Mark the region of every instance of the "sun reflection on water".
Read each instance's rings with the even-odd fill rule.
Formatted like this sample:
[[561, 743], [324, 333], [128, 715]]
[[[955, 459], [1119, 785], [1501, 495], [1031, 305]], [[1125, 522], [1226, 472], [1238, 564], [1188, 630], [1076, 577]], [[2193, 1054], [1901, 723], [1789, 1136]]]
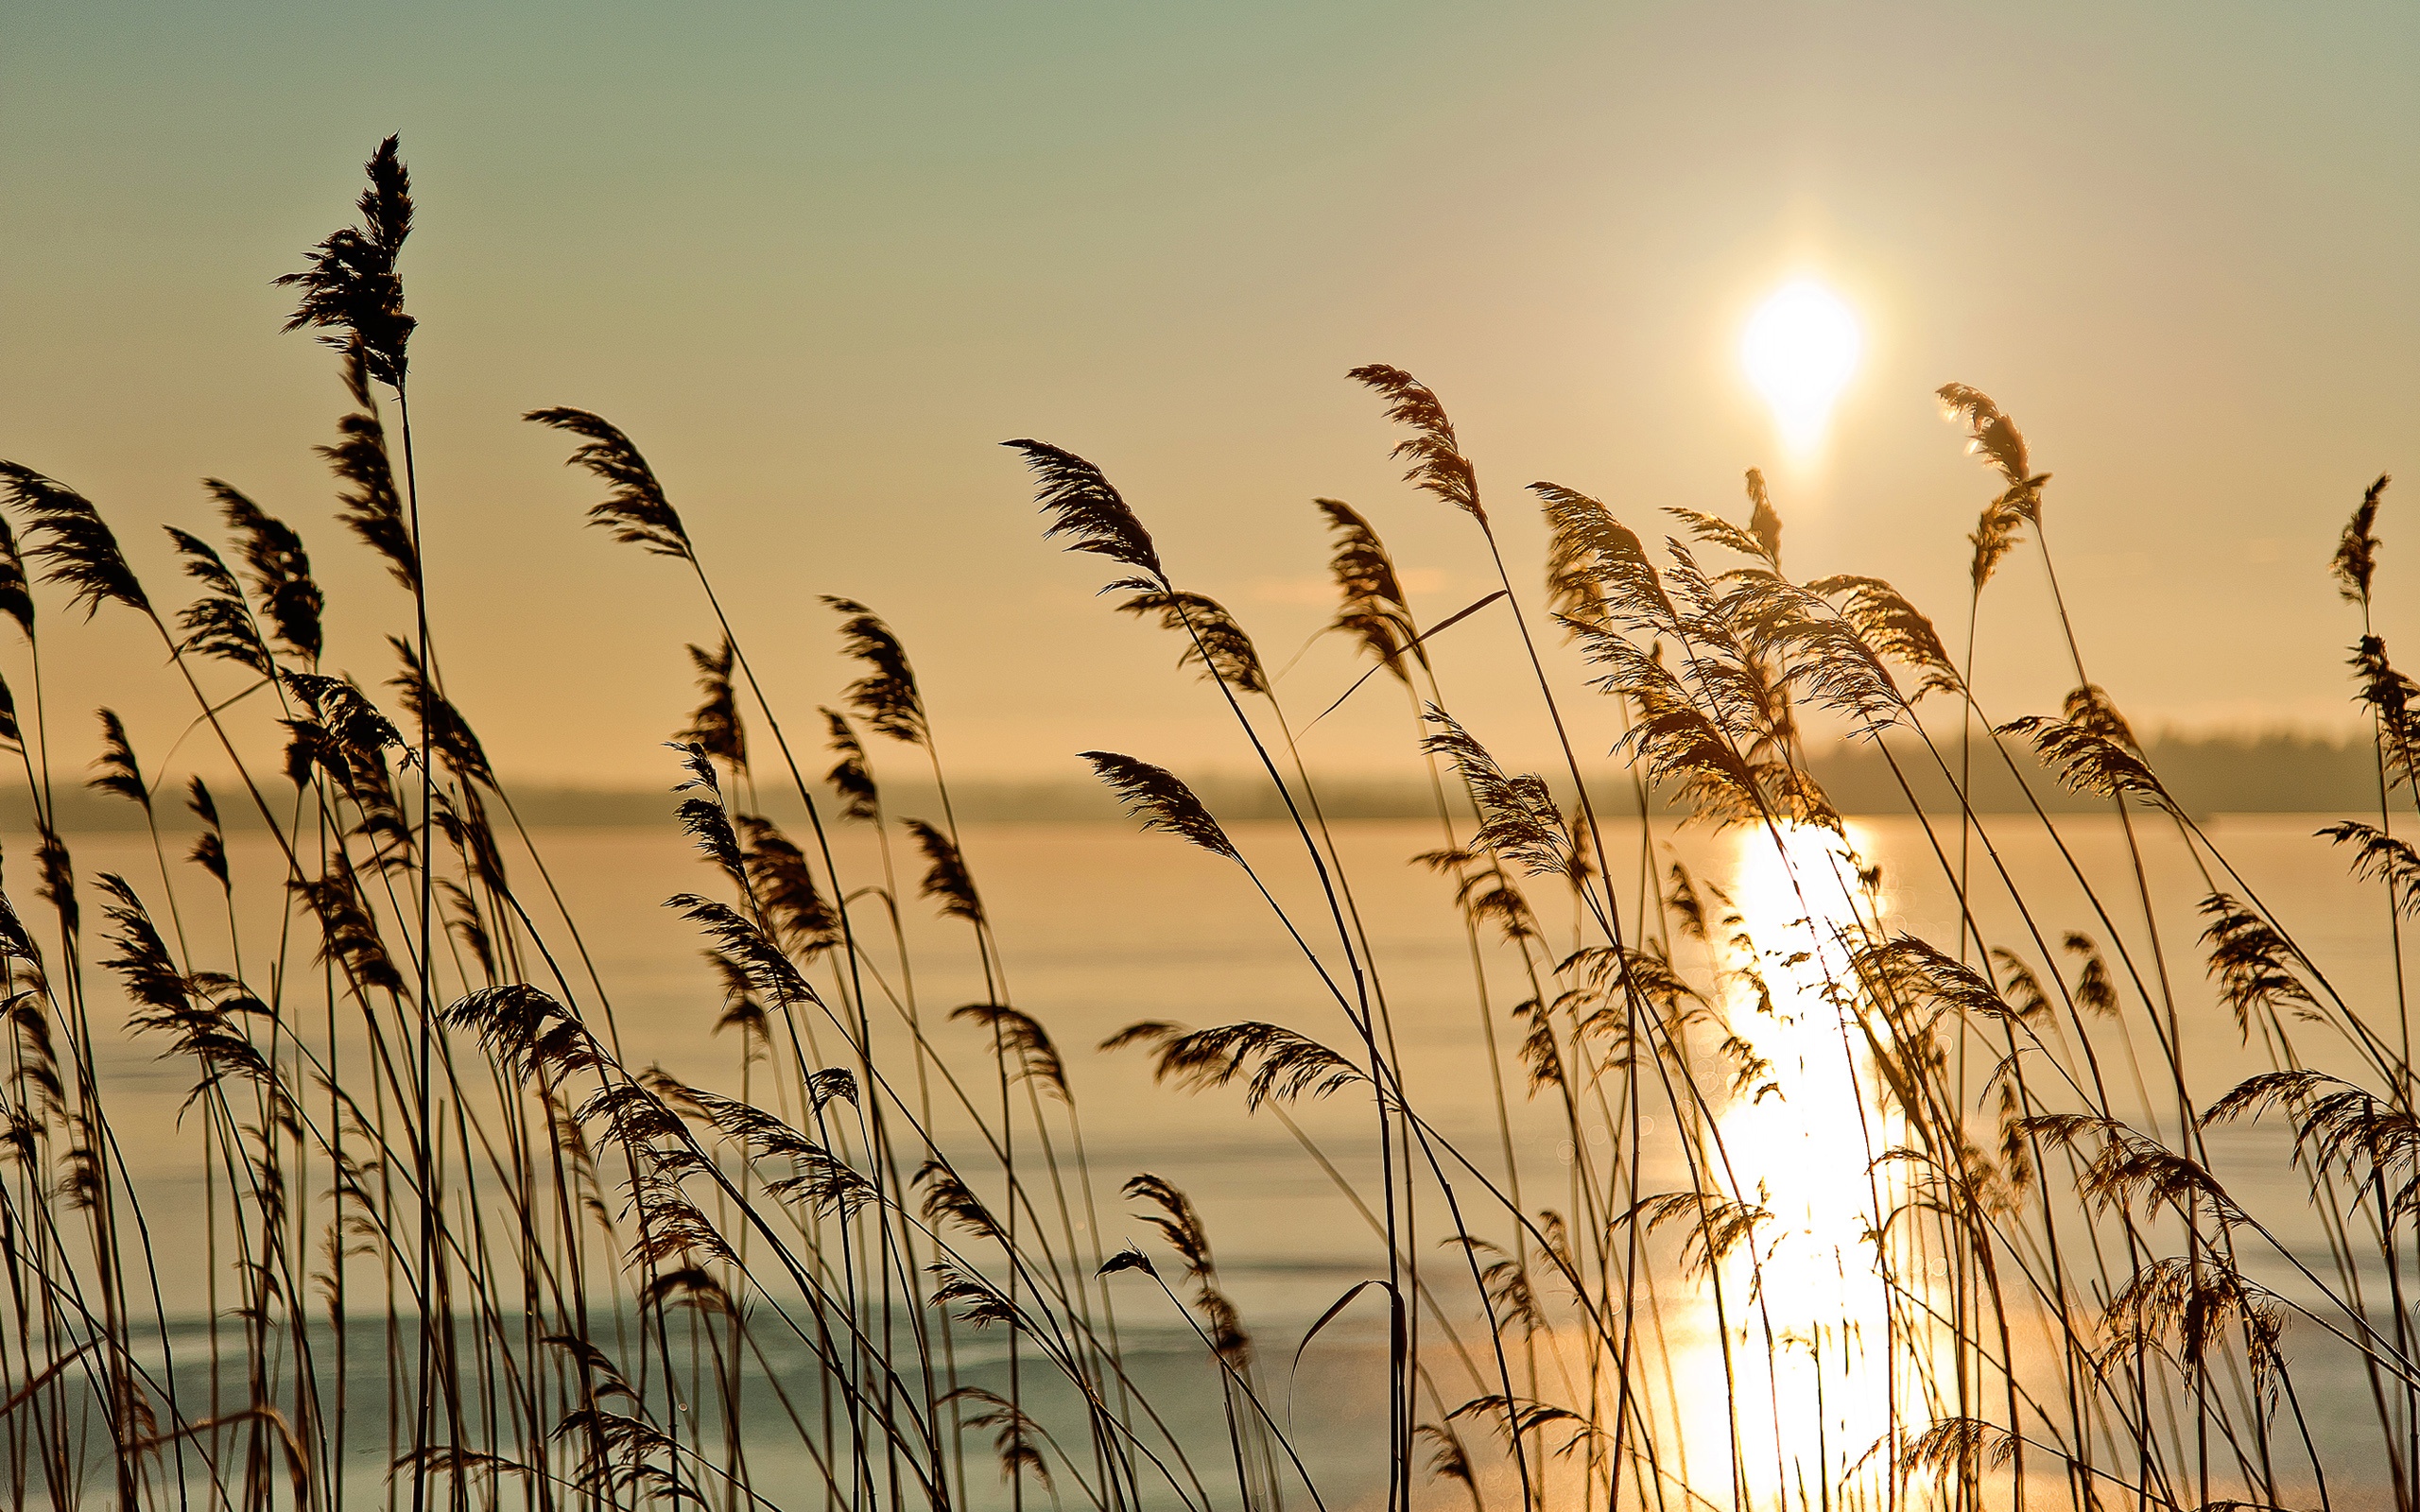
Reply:
[[[1899, 1143], [1900, 1116], [1879, 1100], [1872, 1060], [1850, 1005], [1851, 953], [1859, 938], [1884, 926], [1879, 898], [1860, 885], [1854, 842], [1811, 825], [1744, 833], [1722, 894], [1731, 902], [1716, 943], [1733, 968], [1719, 1031], [1735, 1040], [1718, 1066], [1701, 1068], [1700, 1085], [1730, 1084], [1705, 1143], [1712, 1184], [1764, 1210], [1753, 1245], [1736, 1246], [1718, 1267], [1729, 1359], [1717, 1343], [1712, 1299], [1675, 1363], [1682, 1402], [1737, 1402], [1727, 1423], [1700, 1409], [1682, 1424], [1683, 1448], [1702, 1489], [1711, 1470], [1739, 1456], [1736, 1492], [1755, 1507], [1883, 1505], [1888, 1497], [1892, 1422], [1909, 1418], [1908, 1391], [1921, 1389], [1893, 1314], [1875, 1240], [1906, 1193], [1892, 1162], [1878, 1160]], [[1904, 1289], [1911, 1266], [1894, 1253], [1894, 1277]]]

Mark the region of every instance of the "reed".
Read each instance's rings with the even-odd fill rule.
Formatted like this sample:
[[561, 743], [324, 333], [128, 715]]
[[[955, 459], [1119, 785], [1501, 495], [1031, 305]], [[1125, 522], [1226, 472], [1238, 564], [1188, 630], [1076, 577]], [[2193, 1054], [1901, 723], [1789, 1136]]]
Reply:
[[[1675, 509], [1659, 531], [1571, 486], [1532, 484], [1550, 541], [1539, 583], [1514, 572], [1443, 397], [1399, 368], [1365, 366], [1413, 491], [1464, 518], [1493, 592], [1425, 621], [1369, 513], [1324, 498], [1339, 635], [1369, 667], [1305, 721], [1235, 612], [1197, 590], [1104, 472], [1064, 446], [1016, 439], [1052, 541], [1102, 562], [1116, 610], [1163, 636], [1248, 741], [1284, 822], [1230, 826], [1172, 771], [1186, 752], [1081, 753], [1135, 823], [1231, 866], [1300, 964], [1299, 998], [1242, 1022], [1135, 1022], [1103, 1043], [1167, 1088], [1279, 1124], [1367, 1233], [1367, 1269], [1294, 1337], [1252, 1320], [1182, 1172], [1096, 1172], [1068, 1052], [1013, 984], [1019, 944], [986, 902], [984, 835], [959, 827], [942, 742], [905, 640], [871, 607], [838, 595], [835, 693], [786, 730], [714, 583], [723, 524], [689, 520], [631, 436], [588, 410], [533, 411], [604, 493], [590, 522], [674, 566], [706, 627], [666, 769], [705, 879], [666, 902], [697, 932], [726, 1073], [711, 1086], [636, 1060], [546, 852], [442, 679], [443, 627], [430, 621], [411, 434], [403, 251], [416, 208], [398, 143], [371, 158], [357, 220], [311, 249], [292, 319], [337, 352], [346, 404], [325, 446], [340, 522], [396, 580], [386, 679], [324, 668], [323, 596], [302, 534], [219, 479], [170, 541], [194, 598], [163, 608], [91, 499], [24, 464], [0, 462], [0, 609], [16, 627], [0, 731], [34, 800], [33, 866], [0, 892], [7, 1066], [0, 1074], [0, 1446], [11, 1504], [219, 1507], [1053, 1507], [1584, 1509], [2380, 1506], [2420, 1512], [2420, 1149], [2403, 934], [2420, 910], [2420, 685], [2394, 668], [2377, 627], [2384, 477], [2359, 498], [2329, 569], [2352, 610], [2351, 693], [2371, 721], [2377, 807], [2318, 832], [2377, 897], [2368, 960], [2324, 962], [2168, 787], [2088, 664], [2047, 544], [2056, 499], [2014, 419], [1971, 387], [1938, 391], [1987, 470], [1962, 644], [1877, 577], [1788, 576], [1783, 505], [1752, 470], [1741, 520]], [[1368, 885], [1296, 738], [1349, 699], [1395, 696], [1434, 802], [1436, 876], [1488, 1087], [1443, 1089], [1414, 1056]], [[103, 707], [92, 787], [140, 809], [147, 861], [79, 883], [59, 807], [38, 626], [57, 608], [143, 619], [268, 849], [231, 841], [219, 794]], [[1886, 759], [1955, 926], [1923, 939], [1807, 764], [1810, 730], [1867, 741]], [[2054, 624], [2020, 627], [2074, 672], [2059, 711], [1999, 718], [1971, 678], [1989, 585], [2031, 561], [2053, 588]], [[1555, 769], [1520, 772], [1458, 707], [1435, 644], [1481, 615], [1507, 621]], [[1318, 1443], [1290, 1403], [1305, 1351], [1354, 1326], [1382, 1430]], [[175, 1070], [184, 1177], [128, 1159], [145, 1091], [118, 1050], [130, 1040]], [[882, 782], [893, 755], [935, 784], [937, 818], [898, 816]], [[2051, 814], [2034, 770], [2108, 804], [2107, 818]], [[2030, 801], [2013, 816], [1964, 801], [1995, 765]], [[795, 837], [768, 814], [767, 782], [807, 819]], [[982, 998], [942, 1006], [929, 984], [961, 974]], [[1955, 816], [1926, 813], [1917, 784], [1959, 794]], [[1599, 813], [1597, 796], [1628, 788], [1636, 819]], [[2238, 1181], [2246, 1147], [2287, 1179]], [[169, 1297], [199, 1262], [202, 1312]], [[2214, 1034], [2258, 1070], [2221, 1074]], [[1150, 1245], [1106, 1244], [1118, 1211]]]

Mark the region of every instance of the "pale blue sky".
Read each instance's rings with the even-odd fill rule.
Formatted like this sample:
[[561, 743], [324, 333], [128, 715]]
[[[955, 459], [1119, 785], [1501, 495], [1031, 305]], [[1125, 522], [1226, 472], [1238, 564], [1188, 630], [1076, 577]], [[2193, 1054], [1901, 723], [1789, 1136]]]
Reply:
[[[1004, 437], [1038, 434], [1109, 466], [1188, 583], [1227, 599], [1282, 662], [1322, 613], [1315, 494], [1362, 505], [1441, 616], [1482, 589], [1469, 531], [1393, 481], [1375, 404], [1340, 375], [1372, 359], [1412, 369], [1449, 401], [1525, 572], [1537, 542], [1516, 486], [1545, 476], [1597, 493], [1643, 528], [1666, 503], [1736, 510], [1742, 468], [1772, 465], [1796, 570], [1889, 576], [1950, 626], [1963, 622], [1964, 534], [1989, 490], [1928, 396], [1953, 377], [1996, 394], [2053, 472], [2052, 537], [2096, 672], [2142, 724], [2348, 723], [2338, 669], [2351, 625], [2323, 574], [2333, 534], [2369, 476], [2390, 469], [2388, 595], [2420, 604], [2420, 15], [2410, 7], [1781, 5], [52, 6], [18, 0], [0, 26], [0, 452], [84, 488], [118, 523], [161, 597], [172, 597], [153, 523], [203, 521], [199, 476], [225, 475], [305, 529], [333, 591], [340, 660], [383, 677], [375, 639], [406, 607], [340, 534], [315, 458], [339, 405], [329, 356], [277, 328], [285, 301], [268, 282], [348, 213], [367, 150], [400, 129], [423, 209], [406, 261], [433, 592], [455, 691], [507, 768], [543, 779], [652, 780], [688, 696], [681, 646], [707, 623], [671, 570], [576, 527], [591, 491], [521, 410], [571, 403], [614, 418], [657, 463], [798, 716], [838, 682], [819, 592], [866, 598], [908, 637], [954, 764], [974, 771], [1067, 772], [1071, 751], [1102, 744], [1191, 767], [1239, 761], [1207, 694], [1171, 674], [1172, 645], [1090, 599], [1095, 564], [1046, 548]], [[1737, 325], [1759, 294], [1802, 269], [1825, 277], [1867, 319], [1870, 348], [1820, 472], [1791, 473], [1733, 358]], [[2057, 696], [2031, 554], [2012, 561], [1985, 611], [1985, 694], [2006, 714]], [[51, 642], [62, 674], [171, 728], [155, 656], [111, 618]], [[1446, 658], [1464, 712], [1516, 752], [1534, 721], [1478, 621]], [[1322, 759], [1357, 768], [1397, 761], [1398, 709], [1322, 726]], [[1305, 658], [1287, 692], [1315, 708], [1352, 676], [1340, 649]], [[2420, 616], [2391, 607], [2388, 624], [2420, 662]]]

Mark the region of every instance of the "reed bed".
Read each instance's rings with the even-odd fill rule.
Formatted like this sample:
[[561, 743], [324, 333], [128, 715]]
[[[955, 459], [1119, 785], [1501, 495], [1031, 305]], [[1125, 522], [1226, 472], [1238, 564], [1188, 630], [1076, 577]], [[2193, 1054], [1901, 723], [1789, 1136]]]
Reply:
[[[2073, 667], [2061, 710], [2001, 720], [1967, 678], [1986, 590], [2019, 561], [2050, 575], [2051, 492], [2013, 420], [1971, 387], [1939, 391], [1986, 471], [1962, 644], [1878, 578], [1787, 576], [1781, 515], [1752, 471], [1744, 523], [1677, 509], [1651, 529], [1557, 483], [1486, 498], [1437, 393], [1392, 367], [1359, 368], [1424, 507], [1459, 512], [1497, 592], [1425, 624], [1366, 516], [1324, 499], [1340, 633], [1370, 662], [1349, 696], [1402, 700], [1406, 747], [1437, 796], [1433, 870], [1467, 949], [1473, 1061], [1488, 1067], [1495, 1137], [1457, 1140], [1407, 1075], [1383, 959], [1294, 736], [1320, 711], [1286, 708], [1244, 626], [1184, 579], [1112, 481], [1074, 451], [1018, 439], [1052, 541], [1098, 559], [1116, 610], [1159, 627], [1245, 736], [1286, 816], [1282, 844], [1247, 850], [1182, 781], [1143, 755], [1084, 753], [1138, 823], [1237, 868], [1303, 966], [1292, 1022], [1133, 1023], [1108, 1043], [1167, 1085], [1284, 1125], [1368, 1227], [1369, 1269], [1301, 1336], [1254, 1335], [1179, 1172], [1096, 1171], [1061, 1046], [1016, 997], [908, 650], [873, 609], [828, 598], [846, 682], [830, 708], [772, 707], [679, 509], [631, 438], [595, 413], [536, 410], [600, 491], [591, 522], [650, 555], [711, 633], [691, 650], [701, 694], [666, 759], [701, 880], [668, 904], [696, 928], [729, 1072], [710, 1087], [625, 1057], [607, 982], [443, 673], [447, 638], [426, 612], [401, 260], [414, 209], [394, 141], [371, 159], [357, 219], [310, 250], [291, 326], [328, 344], [350, 401], [326, 446], [344, 524], [407, 595], [384, 678], [322, 665], [321, 595], [301, 534], [214, 479], [209, 532], [174, 529], [182, 608], [138, 581], [101, 511], [66, 482], [0, 463], [0, 609], [17, 627], [0, 730], [33, 798], [39, 840], [0, 900], [8, 988], [0, 1419], [10, 1503], [250, 1508], [709, 1506], [1614, 1509], [2420, 1506], [2420, 1359], [2406, 1276], [2420, 1246], [2420, 1144], [2400, 931], [2420, 910], [2411, 818], [2420, 700], [2372, 626], [2383, 477], [2358, 502], [2334, 561], [2376, 753], [2377, 808], [2322, 832], [2369, 885], [2393, 998], [2342, 996], [2149, 765], [2065, 618], [2037, 630]], [[1960, 912], [1954, 938], [1911, 936], [1805, 761], [1809, 728], [1875, 742], [1907, 783], [2051, 771], [2108, 804], [2127, 880], [2103, 885], [2049, 814], [1910, 813]], [[53, 724], [91, 694], [43, 688], [40, 633], [78, 610], [148, 622], [225, 782], [148, 767], [108, 709], [95, 776], [53, 768]], [[1514, 624], [1555, 767], [1508, 771], [1457, 714], [1430, 642], [1481, 613]], [[166, 1226], [129, 1155], [107, 1051], [123, 1026], [175, 1070], [199, 1211]], [[1369, 1441], [1305, 1455], [1284, 1397], [1305, 1347], [1372, 1318]], [[141, 809], [156, 865], [78, 881], [56, 795], [78, 780]], [[2221, 1183], [2212, 1136], [2249, 1123], [2294, 1174], [2283, 1211], [2263, 1211]], [[1497, 548], [1491, 508], [1546, 512], [1545, 610]], [[1675, 859], [1677, 828], [1736, 835], [1746, 869], [1725, 883]], [[2163, 928], [2151, 857], [2198, 877], [2198, 937]], [[2216, 1021], [2264, 1068], [2219, 1085], [2185, 1050]], [[1191, 1344], [1184, 1375], [1138, 1380], [1132, 1338], [1179, 1326]], [[936, 815], [894, 815], [877, 771], [899, 760], [939, 790]], [[1320, 1099], [1360, 1121], [1351, 1156], [1296, 1117]], [[2004, 857], [2019, 835], [2047, 837], [2064, 876], [2016, 876]], [[268, 866], [231, 866], [230, 807], [268, 837]], [[971, 969], [982, 999], [936, 1004], [916, 982]], [[913, 910], [951, 921], [955, 955], [909, 945]], [[1566, 687], [1548, 672], [1550, 641], [1576, 641], [1592, 677]], [[165, 1300], [199, 1267], [208, 1295], [199, 1316]], [[1600, 817], [1590, 796], [1625, 786], [1637, 820]], [[764, 816], [770, 793], [806, 816], [795, 834]]]

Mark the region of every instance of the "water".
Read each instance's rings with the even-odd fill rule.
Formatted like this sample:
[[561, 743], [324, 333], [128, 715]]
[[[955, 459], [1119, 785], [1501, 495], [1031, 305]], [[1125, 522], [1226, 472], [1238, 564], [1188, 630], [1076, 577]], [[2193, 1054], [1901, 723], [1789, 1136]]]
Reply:
[[[1282, 1022], [1352, 1056], [1355, 1038], [1333, 996], [1242, 870], [1226, 860], [1111, 824], [972, 826], [964, 847], [1001, 944], [998, 994], [1042, 1021], [1063, 1053], [1097, 1189], [1097, 1208], [1074, 1217], [1083, 1243], [1109, 1250], [1154, 1237], [1115, 1188], [1146, 1171], [1182, 1186], [1202, 1213], [1223, 1281], [1255, 1337], [1270, 1396], [1333, 1507], [1368, 1503], [1383, 1469], [1383, 1313], [1367, 1293], [1295, 1357], [1305, 1328], [1356, 1283], [1386, 1273], [1382, 1239], [1340, 1186], [1374, 1194], [1379, 1175], [1367, 1090], [1252, 1115], [1236, 1089], [1189, 1095], [1153, 1083], [1147, 1054], [1093, 1047], [1135, 1021]], [[1762, 838], [1659, 831], [1649, 854], [1659, 876], [1676, 859], [1729, 895], [1756, 934], [1778, 1010], [1751, 1034], [1772, 1092], [1747, 1082], [1717, 1110], [1736, 1190], [1764, 1192], [1773, 1220], [1759, 1326], [1780, 1335], [1774, 1368], [1730, 1383], [1786, 1422], [1743, 1448], [1752, 1500], [1816, 1466], [1850, 1469], [1891, 1423], [1876, 1336], [1888, 1331], [1861, 1236], [1876, 1205], [1906, 1193], [1868, 1168], [1893, 1132], [1820, 1006], [1826, 920], [1852, 906], [1789, 880]], [[1337, 835], [1411, 1106], [1490, 1179], [1502, 1181], [1508, 1139], [1536, 1207], [1583, 1211], [1606, 1151], [1576, 1149], [1552, 1097], [1525, 1098], [1512, 1009], [1530, 989], [1503, 950], [1488, 951], [1484, 1010], [1448, 882], [1409, 859], [1443, 843], [1433, 822], [1351, 821]], [[2100, 900], [2098, 909], [2038, 827], [2008, 816], [1990, 821], [1999, 863], [2020, 880], [2033, 921], [2022, 919], [1979, 848], [1967, 860], [1978, 924], [2041, 971], [2075, 970], [2056, 942], [2069, 929], [2124, 944], [2147, 982], [2165, 974], [2178, 1000], [2181, 1057], [2197, 1106], [2273, 1061], [2214, 1002], [2197, 942], [2204, 875], [2165, 822], [2139, 821], [2160, 927], [2154, 954], [2115, 819], [2063, 818], [2069, 851]], [[723, 1004], [693, 930], [661, 902], [717, 880], [669, 831], [565, 829], [537, 841], [605, 989], [626, 1065], [659, 1065], [694, 1085], [737, 1090], [740, 1044], [713, 1028]], [[2368, 1022], [2399, 1039], [2379, 895], [2351, 881], [2309, 816], [2267, 816], [2210, 820], [2209, 836], [2258, 894]], [[128, 1162], [149, 1217], [167, 1312], [194, 1319], [208, 1310], [192, 1131], [178, 1119], [190, 1068], [156, 1059], [157, 1046], [107, 1034], [99, 1057]], [[2293, 1321], [2283, 1343], [2340, 1501], [2380, 1485], [2367, 1383], [2316, 1326]], [[991, 997], [966, 928], [909, 898], [902, 912], [926, 1032], [986, 1098], [990, 1033], [946, 1012]], [[1721, 1500], [1727, 1423], [1722, 1352], [1702, 1306], [1676, 1288], [1666, 1331], [1674, 1404], [1655, 1433]], [[1860, 818], [1851, 831], [1860, 860], [1880, 867], [1883, 921], [1957, 951], [1958, 908], [1934, 846], [1959, 864], [1957, 827]], [[1157, 1292], [1132, 1277], [1119, 1297], [1135, 1370], [1214, 1463], [1224, 1453], [1208, 1362]], [[2333, 1278], [2308, 1194], [2273, 1124], [2214, 1131], [2210, 1158], [2232, 1194], [2313, 1271]], [[1465, 1262], [1437, 1246], [1451, 1224], [1431, 1188], [1408, 1248], [1476, 1352], [1467, 1365], [1429, 1338], [1423, 1419], [1495, 1386]], [[1337, 970], [1337, 931], [1290, 829], [1253, 823], [1234, 836], [1313, 950]], [[2175, 1133], [2173, 1088], [2146, 1069], [2138, 1093], [2117, 1035], [2096, 1032], [2120, 1110], [2142, 1128]], [[139, 835], [94, 835], [77, 842], [78, 872], [122, 871], [147, 899], [160, 894], [157, 864]], [[180, 920], [197, 961], [235, 966], [216, 893], [179, 879]], [[1570, 949], [1579, 919], [1560, 883], [1530, 884], [1553, 954]], [[2316, 1293], [2286, 1259], [2245, 1242], [2245, 1274], [2297, 1299]], [[1648, 1190], [1688, 1187], [1658, 1111], [1648, 1114]], [[247, 979], [266, 980], [278, 934], [274, 914], [240, 916]], [[264, 892], [278, 865], [264, 838], [235, 837], [236, 882]], [[786, 1422], [751, 1462], [769, 1496], [797, 1505], [769, 1488], [812, 1472], [783, 1461]], [[1474, 1230], [1512, 1242], [1470, 1173], [1453, 1172]], [[943, 1097], [935, 1138], [974, 1169], [977, 1143]], [[1607, 834], [1631, 908], [1641, 836], [1634, 826]], [[2324, 1028], [2308, 1025], [2293, 1048], [2309, 1064], [2351, 1068]], [[878, 879], [880, 861], [861, 830], [841, 836], [844, 873]], [[530, 904], [582, 994], [587, 976], [552, 910]], [[384, 1438], [354, 1447], [356, 1486], [376, 1488]], [[282, 954], [290, 996], [316, 978], [298, 939]], [[513, 869], [525, 898], [544, 898], [527, 859]], [[981, 1346], [969, 1368], [997, 1375], [997, 1349]], [[1802, 879], [1828, 869], [1818, 850], [1798, 854]], [[1498, 1127], [1497, 1077], [1512, 1090], [1509, 1124]], [[1423, 1503], [1450, 1504], [1460, 1488], [1429, 1486]], [[1512, 1492], [1501, 1467], [1486, 1472], [1491, 1496]], [[904, 849], [895, 861], [904, 881], [922, 869]], [[2146, 1023], [2125, 1031], [2149, 1055]]]

